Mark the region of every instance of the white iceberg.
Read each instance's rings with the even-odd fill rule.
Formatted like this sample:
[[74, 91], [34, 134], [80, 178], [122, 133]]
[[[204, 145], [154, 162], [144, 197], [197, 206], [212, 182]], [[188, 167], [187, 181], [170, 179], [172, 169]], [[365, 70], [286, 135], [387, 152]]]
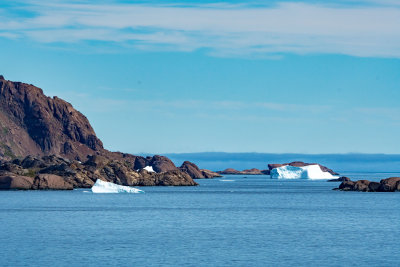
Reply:
[[133, 187], [118, 185], [110, 182], [106, 182], [99, 179], [98, 178], [96, 182], [91, 189], [93, 193], [143, 193], [145, 192], [141, 190]]
[[310, 165], [302, 167], [296, 167], [288, 165], [272, 169], [270, 173], [270, 177], [273, 179], [328, 179], [339, 178], [337, 177], [332, 175], [331, 173], [322, 171], [319, 165]]
[[147, 166], [143, 168], [145, 170], [149, 172], [156, 172], [154, 171], [152, 166]]

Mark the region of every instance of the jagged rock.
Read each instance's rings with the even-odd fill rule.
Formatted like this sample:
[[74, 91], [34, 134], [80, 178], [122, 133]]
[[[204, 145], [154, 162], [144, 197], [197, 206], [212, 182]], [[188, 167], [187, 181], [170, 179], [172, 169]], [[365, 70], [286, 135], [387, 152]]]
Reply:
[[[25, 169], [32, 168], [42, 168], [46, 167], [46, 166], [43, 161], [42, 161], [35, 157], [31, 156], [28, 156], [22, 160], [20, 164], [21, 167]], [[16, 162], [18, 161], [14, 161], [12, 162]]]
[[213, 172], [209, 170], [204, 170], [199, 169], [197, 165], [191, 162], [187, 161], [185, 161], [180, 167], [179, 169], [184, 172], [188, 174], [194, 179], [200, 179], [209, 178], [220, 177], [222, 176], [217, 173]]
[[91, 166], [98, 168], [102, 168], [107, 165], [110, 161], [108, 158], [102, 156], [96, 155], [90, 155], [92, 156], [88, 156], [88, 160], [84, 163], [84, 165]]
[[180, 170], [181, 170], [185, 172], [191, 176], [192, 178], [197, 179], [205, 178], [203, 174], [200, 170], [197, 165], [191, 162], [187, 161], [186, 161], [181, 165]]
[[103, 147], [102, 142], [97, 138], [95, 133], [89, 122], [85, 116], [73, 108], [71, 104], [57, 97], [51, 98], [44, 95], [42, 89], [26, 83], [8, 81], [3, 78], [0, 81], [0, 151], [4, 158], [9, 159], [31, 155], [40, 156], [54, 154], [73, 159], [77, 158], [85, 160], [87, 155], [92, 155], [96, 151], [102, 151]]

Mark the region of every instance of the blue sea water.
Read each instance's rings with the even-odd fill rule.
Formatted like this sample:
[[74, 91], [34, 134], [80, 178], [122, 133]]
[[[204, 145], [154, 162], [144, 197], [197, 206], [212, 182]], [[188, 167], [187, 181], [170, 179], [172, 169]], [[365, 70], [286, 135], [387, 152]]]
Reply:
[[[93, 194], [85, 190], [63, 191], [0, 191], [0, 266], [6, 266], [222, 266], [400, 266], [400, 193], [369, 193], [332, 191], [339, 184], [322, 181], [292, 180], [272, 180], [265, 176], [227, 176], [219, 179], [198, 180], [200, 187], [142, 187], [146, 194]], [[377, 179], [400, 175], [395, 173], [351, 173], [352, 178]]]

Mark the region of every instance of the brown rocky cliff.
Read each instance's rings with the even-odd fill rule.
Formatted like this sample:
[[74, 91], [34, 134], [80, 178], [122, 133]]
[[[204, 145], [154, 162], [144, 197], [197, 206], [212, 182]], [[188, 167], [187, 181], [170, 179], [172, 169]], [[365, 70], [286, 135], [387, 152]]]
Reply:
[[77, 110], [75, 110], [71, 104], [57, 97], [52, 98], [45, 95], [41, 89], [32, 85], [24, 83], [5, 80], [3, 76], [0, 76], [0, 156], [7, 159], [29, 155], [48, 155], [53, 154], [62, 156], [71, 159], [85, 160], [87, 155], [103, 151], [103, 144], [97, 137], [87, 118]]
[[[123, 185], [197, 185], [188, 174], [178, 169], [171, 160], [164, 156], [142, 157], [119, 152], [111, 152], [103, 148], [103, 144], [97, 137], [87, 118], [81, 113], [73, 108], [71, 104], [57, 97], [47, 97], [40, 88], [25, 83], [8, 81], [0, 75], [0, 176], [3, 189], [56, 189], [87, 188], [92, 186], [97, 178]], [[156, 174], [141, 170], [146, 166], [152, 166]], [[35, 180], [26, 178], [25, 174], [35, 174]], [[82, 166], [81, 162], [86, 162]]]
[[199, 169], [199, 167], [195, 164], [191, 162], [187, 161], [185, 161], [180, 167], [179, 169], [184, 172], [188, 174], [194, 179], [200, 179], [209, 178], [222, 177], [222, 176], [215, 172], [209, 170], [203, 169]]

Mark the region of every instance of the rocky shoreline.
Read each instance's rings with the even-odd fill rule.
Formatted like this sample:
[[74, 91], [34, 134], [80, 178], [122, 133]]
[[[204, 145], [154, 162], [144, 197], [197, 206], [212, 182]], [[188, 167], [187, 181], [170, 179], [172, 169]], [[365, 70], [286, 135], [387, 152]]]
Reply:
[[[156, 156], [143, 157], [121, 152], [112, 152], [104, 148], [102, 142], [97, 136], [87, 118], [69, 103], [57, 97], [49, 97], [44, 94], [43, 90], [31, 84], [9, 81], [0, 74], [0, 189], [26, 189], [24, 190], [87, 188], [92, 186], [97, 179], [122, 185], [135, 186], [193, 186], [198, 184], [192, 179], [213, 178], [221, 175], [208, 170], [200, 170], [194, 163], [186, 162], [179, 168], [167, 157], [155, 155]], [[149, 166], [154, 172], [148, 172], [142, 169]]]
[[97, 179], [121, 185], [134, 186], [193, 186], [197, 185], [190, 175], [176, 168], [172, 169], [161, 170], [161, 172], [149, 172], [143, 169], [139, 170], [134, 170], [135, 165], [128, 161], [122, 161], [109, 159], [102, 156], [90, 156], [86, 162], [73, 161], [52, 155], [39, 158], [29, 156], [21, 160], [17, 159], [12, 161], [8, 161], [0, 163], [0, 189], [4, 190], [9, 189], [36, 190], [44, 189], [49, 190], [70, 190], [74, 188], [91, 188]]
[[340, 184], [338, 188], [332, 190], [348, 191], [371, 192], [393, 192], [400, 191], [400, 177], [391, 177], [389, 178], [380, 180], [380, 182], [375, 182], [367, 180], [363, 180], [353, 181], [350, 180], [344, 181]]

